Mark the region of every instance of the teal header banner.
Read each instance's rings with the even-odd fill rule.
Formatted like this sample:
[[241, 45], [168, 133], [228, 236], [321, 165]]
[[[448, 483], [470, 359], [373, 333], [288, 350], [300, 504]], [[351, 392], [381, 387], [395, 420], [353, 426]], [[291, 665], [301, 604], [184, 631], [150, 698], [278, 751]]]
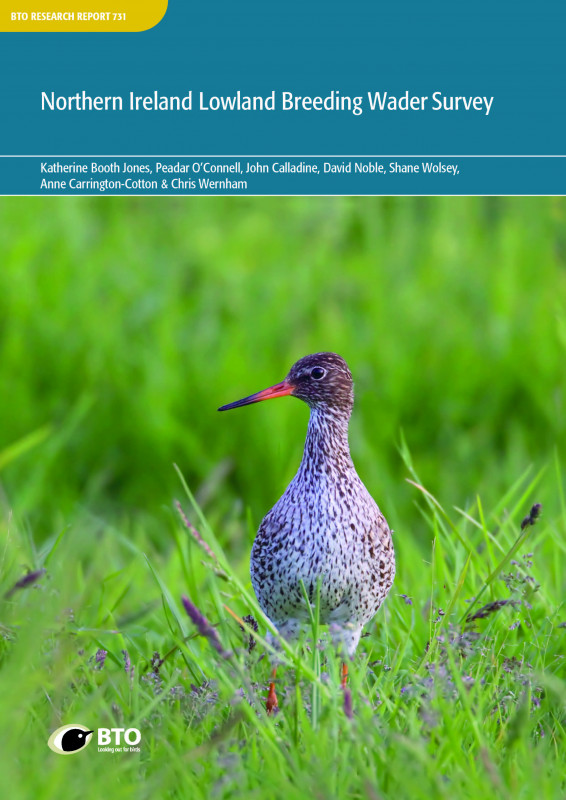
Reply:
[[[269, 161], [269, 168], [235, 192], [284, 193], [564, 193], [565, 187], [559, 156], [564, 155], [565, 120], [563, 33], [566, 21], [565, 4], [547, 0], [535, 7], [522, 1], [455, 5], [441, 0], [426, 5], [412, 0], [391, 4], [355, 0], [347, 5], [313, 0], [307, 5], [293, 1], [267, 6], [254, 0], [238, 5], [224, 1], [200, 5], [171, 0], [160, 22], [143, 32], [1, 32], [0, 56], [4, 77], [0, 92], [5, 122], [0, 133], [1, 155], [70, 159], [81, 157], [123, 160], [148, 154], [154, 159], [224, 157]], [[44, 193], [33, 161], [24, 167], [9, 161], [1, 166], [1, 193]], [[272, 162], [288, 158], [315, 159], [320, 173], [277, 173]], [[376, 173], [355, 170], [359, 159], [380, 165]], [[324, 171], [323, 161], [346, 161], [344, 170]], [[154, 193], [178, 191], [155, 177]], [[554, 159], [505, 160], [503, 156], [550, 156]], [[180, 191], [209, 193], [198, 181]], [[389, 165], [397, 160], [409, 170], [396, 172]], [[110, 191], [129, 193], [125, 185]], [[439, 171], [425, 165], [439, 161]], [[69, 183], [62, 193], [74, 192]]]

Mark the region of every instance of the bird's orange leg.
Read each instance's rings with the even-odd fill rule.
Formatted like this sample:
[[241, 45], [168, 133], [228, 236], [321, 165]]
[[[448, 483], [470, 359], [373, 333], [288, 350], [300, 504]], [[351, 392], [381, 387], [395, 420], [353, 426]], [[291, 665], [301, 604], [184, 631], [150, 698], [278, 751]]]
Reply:
[[266, 704], [266, 710], [268, 715], [275, 714], [278, 709], [278, 702], [275, 689], [275, 682], [277, 670], [277, 667], [274, 667], [272, 671], [271, 680], [270, 684]]
[[341, 689], [346, 689], [348, 676], [348, 666], [346, 662], [342, 662], [341, 683]]
[[342, 662], [342, 667], [341, 688], [343, 692], [343, 704], [345, 716], [349, 719], [353, 719], [352, 694], [350, 689], [347, 684], [348, 674], [348, 666], [346, 662]]

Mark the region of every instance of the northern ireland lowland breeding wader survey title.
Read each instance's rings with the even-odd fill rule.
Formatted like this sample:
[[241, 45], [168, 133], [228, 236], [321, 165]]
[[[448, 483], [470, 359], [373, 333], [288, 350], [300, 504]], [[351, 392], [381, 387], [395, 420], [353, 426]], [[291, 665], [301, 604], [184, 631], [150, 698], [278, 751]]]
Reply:
[[83, 90], [71, 95], [59, 95], [52, 91], [41, 91], [41, 111], [104, 111], [108, 112], [133, 111], [195, 111], [206, 112], [225, 111], [346, 112], [360, 117], [365, 111], [376, 112], [474, 112], [489, 116], [495, 96], [447, 95], [437, 90], [428, 95], [413, 95], [408, 91], [396, 96], [387, 92], [373, 91], [354, 96], [342, 94], [334, 89], [328, 95], [312, 96], [297, 95], [288, 91], [279, 92], [273, 91], [267, 95], [247, 95], [238, 90], [235, 94], [223, 96], [208, 95], [204, 92], [188, 91], [186, 95], [166, 95], [156, 91], [146, 95], [139, 95], [131, 91], [126, 96], [118, 95], [93, 96]]

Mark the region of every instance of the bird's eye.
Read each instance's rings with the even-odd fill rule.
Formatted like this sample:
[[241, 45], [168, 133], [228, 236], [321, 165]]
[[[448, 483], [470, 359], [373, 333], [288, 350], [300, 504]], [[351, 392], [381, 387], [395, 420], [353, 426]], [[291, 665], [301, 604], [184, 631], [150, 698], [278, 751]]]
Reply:
[[312, 369], [310, 374], [313, 379], [318, 380], [322, 379], [326, 373], [325, 369], [318, 367], [316, 367]]

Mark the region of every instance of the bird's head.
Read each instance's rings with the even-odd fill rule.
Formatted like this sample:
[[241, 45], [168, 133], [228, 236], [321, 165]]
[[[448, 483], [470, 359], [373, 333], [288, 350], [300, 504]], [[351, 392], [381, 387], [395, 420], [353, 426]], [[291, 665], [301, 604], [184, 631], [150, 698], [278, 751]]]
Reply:
[[349, 417], [353, 406], [353, 379], [347, 364], [341, 356], [331, 352], [322, 352], [303, 357], [293, 365], [285, 379], [280, 383], [232, 403], [222, 406], [218, 411], [223, 411], [273, 398], [289, 395], [296, 397], [307, 403], [309, 407], [330, 413], [343, 415]]

